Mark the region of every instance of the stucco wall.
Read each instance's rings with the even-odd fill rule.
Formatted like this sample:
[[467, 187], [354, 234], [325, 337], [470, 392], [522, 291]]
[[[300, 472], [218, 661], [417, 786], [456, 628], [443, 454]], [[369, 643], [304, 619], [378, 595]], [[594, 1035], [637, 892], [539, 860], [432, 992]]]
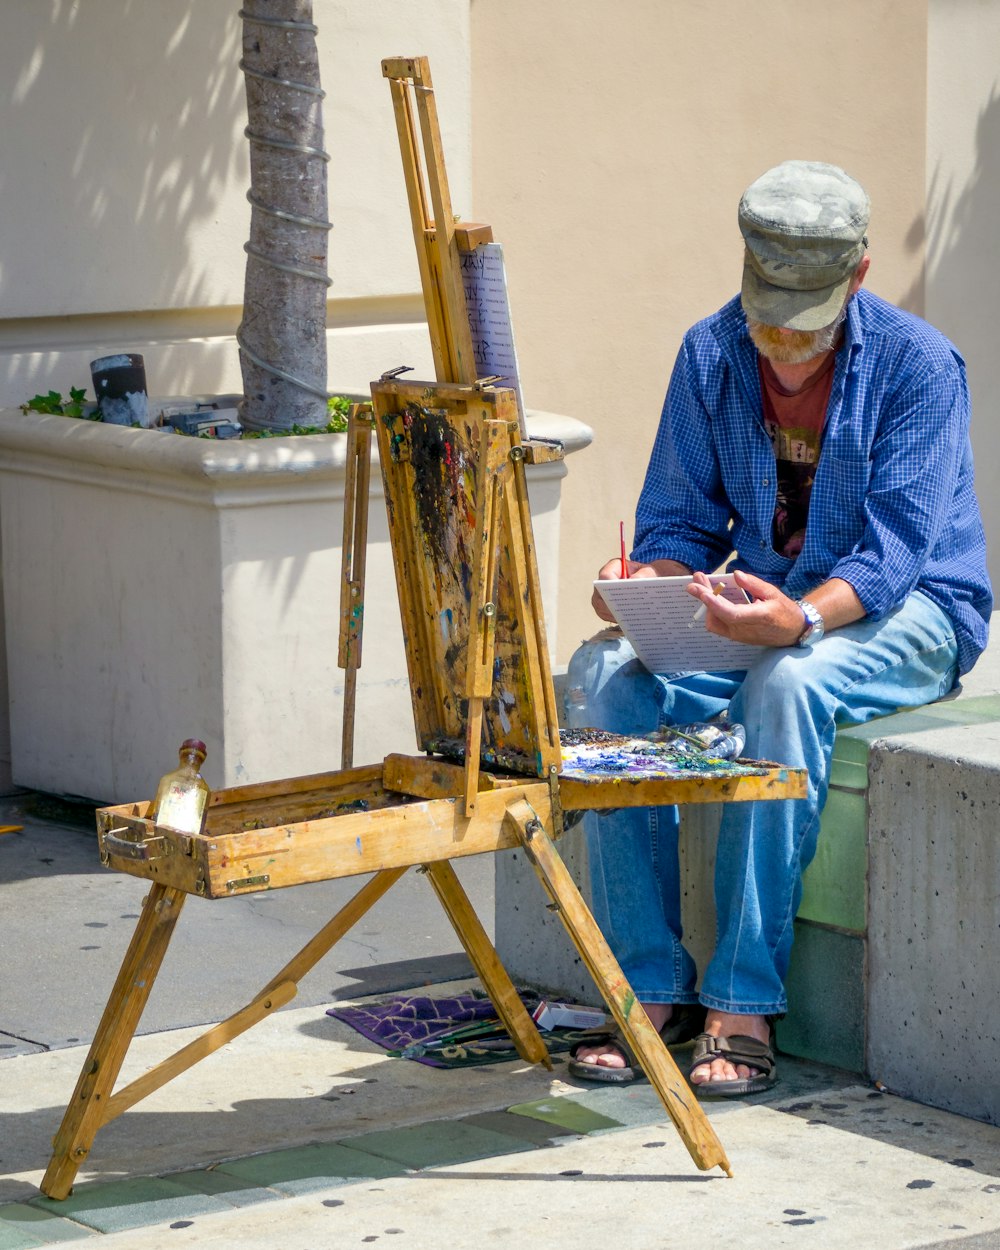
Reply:
[[[839, 162], [861, 179], [873, 194], [871, 289], [926, 315], [954, 338], [970, 362], [980, 494], [990, 537], [1000, 531], [993, 415], [1000, 363], [994, 344], [998, 295], [993, 220], [998, 178], [1000, 0], [847, 0], [826, 9], [789, 0], [686, 2], [682, 0], [430, 0], [314, 1], [327, 110], [331, 216], [330, 385], [358, 391], [387, 366], [405, 363], [429, 374], [430, 355], [382, 56], [423, 53], [431, 57], [455, 211], [492, 223], [505, 249], [527, 403], [584, 418], [598, 433], [592, 452], [575, 458], [564, 492], [557, 659], [594, 629], [586, 583], [614, 548], [619, 518], [630, 519], [671, 364], [683, 329], [734, 293], [739, 274], [738, 195], [755, 174], [783, 157], [811, 155]], [[159, 392], [238, 391], [241, 382], [232, 335], [239, 318], [249, 205], [238, 9], [227, 0], [100, 0], [7, 0], [0, 49], [3, 116], [0, 138], [0, 407], [16, 404], [35, 391], [85, 384], [93, 356], [126, 348], [145, 354], [151, 389]]]
[[825, 7], [786, 0], [718, 0], [697, 6], [677, 0], [548, 0], [472, 0], [475, 211], [506, 245], [509, 279], [527, 401], [582, 417], [596, 430], [591, 450], [576, 460], [564, 491], [558, 653], [563, 661], [594, 626], [587, 584], [600, 564], [615, 553], [619, 518], [630, 524], [670, 369], [683, 331], [738, 290], [741, 248], [735, 213], [740, 193], [762, 170], [787, 157], [824, 159], [842, 165], [866, 186], [872, 198], [870, 289], [916, 312], [924, 313], [927, 235], [930, 312], [966, 351], [979, 401], [977, 444], [981, 496], [997, 531], [1000, 511], [988, 498], [995, 455], [986, 449], [999, 358], [992, 343], [996, 323], [980, 316], [1000, 298], [982, 270], [997, 272], [997, 250], [988, 245], [997, 169], [998, 94], [995, 65], [1000, 5], [996, 0], [941, 0], [937, 3], [853, 0]]
[[[0, 49], [0, 409], [15, 406], [39, 391], [90, 387], [89, 360], [116, 350], [143, 353], [150, 391], [160, 395], [242, 391], [234, 333], [240, 319], [249, 210], [245, 195], [249, 182], [239, 6], [228, 0], [4, 0]], [[331, 219], [328, 330], [329, 383], [332, 389], [361, 393], [383, 370], [406, 363], [420, 376], [432, 376], [432, 365], [389, 89], [381, 74], [382, 57], [425, 54], [431, 58], [453, 201], [467, 218], [471, 196], [471, 120], [468, 0], [378, 0], [377, 4], [314, 0], [323, 87]], [[0, 619], [0, 793], [10, 785], [10, 741], [3, 623]]]
[[[10, 0], [4, 6], [0, 61], [4, 123], [0, 130], [0, 407], [18, 404], [37, 390], [90, 384], [88, 360], [111, 349], [143, 352], [151, 391], [165, 394], [242, 390], [232, 335], [239, 320], [250, 206], [244, 197], [249, 184], [239, 7], [228, 0], [102, 0], [98, 5], [61, 0]], [[329, 163], [330, 213], [335, 226], [330, 238], [329, 369], [333, 388], [362, 389], [383, 370], [405, 362], [426, 374], [430, 359], [392, 107], [380, 66], [383, 56], [425, 54], [431, 57], [455, 206], [468, 215], [471, 139], [468, 0], [384, 0], [365, 6], [345, 0], [315, 0]]]
[[1000, 352], [996, 349], [1000, 316], [1000, 241], [997, 229], [1000, 175], [1000, 4], [995, 0], [931, 0], [929, 20], [926, 227], [926, 317], [951, 337], [967, 359], [973, 403], [973, 433], [978, 491], [988, 538], [994, 587], [1000, 587], [1000, 500], [996, 486], [1000, 475], [1000, 448], [996, 435], [1000, 402]]

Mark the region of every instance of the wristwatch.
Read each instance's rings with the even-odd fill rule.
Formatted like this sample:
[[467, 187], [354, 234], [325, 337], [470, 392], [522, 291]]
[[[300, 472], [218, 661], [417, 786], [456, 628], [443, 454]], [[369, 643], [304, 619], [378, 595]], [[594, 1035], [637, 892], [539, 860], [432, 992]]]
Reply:
[[802, 647], [808, 647], [814, 645], [825, 635], [825, 624], [822, 616], [812, 603], [805, 599], [799, 599], [797, 602], [804, 615], [806, 622], [805, 628], [797, 640], [797, 646]]

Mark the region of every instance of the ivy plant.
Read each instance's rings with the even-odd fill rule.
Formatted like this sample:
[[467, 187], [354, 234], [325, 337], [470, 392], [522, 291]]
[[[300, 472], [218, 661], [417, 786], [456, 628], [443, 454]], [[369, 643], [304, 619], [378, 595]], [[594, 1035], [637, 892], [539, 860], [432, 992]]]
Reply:
[[[60, 392], [53, 390], [44, 395], [36, 395], [21, 405], [22, 412], [26, 413], [30, 411], [100, 421], [101, 417], [99, 408], [86, 402], [85, 389], [71, 387], [68, 400]], [[334, 395], [327, 400], [328, 420], [326, 426], [306, 426], [294, 425], [288, 430], [243, 433], [243, 438], [270, 438], [287, 436], [345, 432], [347, 428], [349, 410], [353, 401], [346, 397]], [[200, 436], [210, 438], [208, 433]]]
[[45, 395], [36, 395], [21, 405], [22, 412], [35, 411], [42, 413], [94, 420], [100, 420], [100, 413], [96, 408], [92, 411], [87, 411], [88, 406], [85, 400], [85, 389], [71, 387], [68, 400], [59, 391], [51, 390]]

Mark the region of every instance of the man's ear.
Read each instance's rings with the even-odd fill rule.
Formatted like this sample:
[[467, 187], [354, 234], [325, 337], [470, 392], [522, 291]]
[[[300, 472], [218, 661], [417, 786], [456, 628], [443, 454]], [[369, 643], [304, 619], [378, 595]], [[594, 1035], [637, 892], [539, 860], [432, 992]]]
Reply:
[[848, 298], [852, 297], [860, 288], [863, 284], [870, 265], [870, 256], [866, 253], [860, 261], [851, 283]]

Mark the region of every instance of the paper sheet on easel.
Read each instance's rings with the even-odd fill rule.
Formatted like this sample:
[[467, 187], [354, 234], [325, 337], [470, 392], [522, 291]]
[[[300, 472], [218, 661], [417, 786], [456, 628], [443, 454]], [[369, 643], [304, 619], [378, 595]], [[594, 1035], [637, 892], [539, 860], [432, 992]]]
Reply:
[[521, 434], [526, 437], [524, 410], [514, 339], [502, 246], [497, 243], [488, 243], [459, 254], [478, 377], [500, 376], [503, 385], [515, 390]]
[[[698, 671], [722, 671], [746, 669], [764, 648], [740, 643], [708, 632], [703, 620], [694, 619], [700, 603], [686, 592], [689, 576], [598, 581], [594, 583], [645, 667], [652, 672], [670, 674]], [[746, 602], [746, 597], [729, 575], [712, 577], [713, 584], [723, 586], [721, 593], [737, 602]]]

